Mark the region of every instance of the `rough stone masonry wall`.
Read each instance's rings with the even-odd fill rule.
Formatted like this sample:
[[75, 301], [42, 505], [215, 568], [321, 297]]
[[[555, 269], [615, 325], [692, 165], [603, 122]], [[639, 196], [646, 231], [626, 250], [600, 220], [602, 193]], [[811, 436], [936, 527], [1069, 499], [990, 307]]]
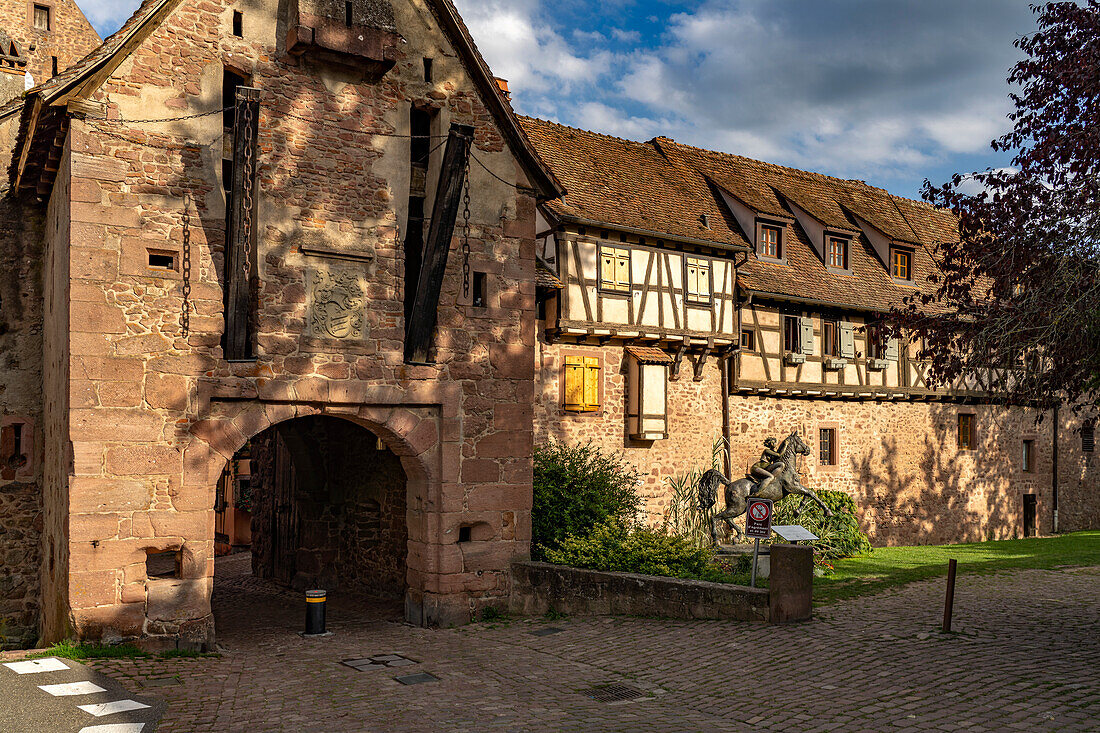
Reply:
[[[650, 523], [659, 523], [667, 512], [671, 500], [667, 478], [687, 473], [697, 466], [709, 467], [714, 446], [722, 437], [721, 375], [717, 360], [712, 358], [703, 368], [703, 382], [693, 380], [693, 362], [686, 356], [682, 364], [679, 379], [668, 384], [668, 439], [650, 442], [635, 441], [628, 438], [625, 412], [626, 398], [626, 365], [623, 348], [617, 345], [591, 346], [547, 342], [540, 337], [537, 353], [539, 373], [535, 426], [537, 443], [553, 440], [573, 444], [591, 441], [609, 451], [619, 452], [642, 473], [641, 493]], [[562, 379], [564, 358], [578, 355], [602, 358], [603, 382], [600, 412], [571, 414], [562, 409]]]
[[[730, 396], [731, 443], [734, 479], [759, 458], [765, 436], [783, 437], [798, 428], [812, 451], [801, 463], [804, 483], [811, 488], [844, 491], [853, 497], [861, 512], [861, 523], [876, 545], [921, 544], [1009, 538], [1023, 535], [1023, 494], [1037, 494], [1039, 532], [1052, 532], [1052, 445], [1050, 420], [1036, 426], [1032, 412], [948, 403], [820, 400]], [[651, 523], [661, 521], [671, 496], [666, 479], [698, 466], [709, 467], [712, 442], [721, 436], [721, 380], [717, 365], [706, 367], [704, 383], [692, 382], [690, 365], [685, 361], [680, 381], [669, 384], [669, 439], [641, 445], [625, 437], [623, 348], [542, 343], [540, 338], [540, 391], [537, 403], [536, 440], [592, 441], [608, 450], [620, 452], [644, 474], [642, 490]], [[572, 414], [561, 411], [561, 365], [564, 354], [602, 355], [604, 366], [604, 397], [600, 413]], [[1095, 485], [1071, 475], [1075, 467], [1089, 464], [1079, 451], [1080, 438], [1068, 445], [1064, 429], [1061, 447], [1063, 529], [1089, 527], [1087, 515], [1097, 503], [1086, 488], [1077, 492], [1074, 487]], [[976, 414], [979, 449], [961, 452], [957, 447], [957, 416], [961, 411]], [[819, 466], [819, 430], [830, 427], [837, 430], [838, 461], [836, 466]], [[1022, 440], [1034, 439], [1034, 472], [1024, 473], [1021, 466]]]
[[1059, 532], [1070, 532], [1100, 528], [1100, 455], [1095, 451], [1084, 451], [1081, 430], [1084, 421], [1094, 416], [1087, 411], [1077, 414], [1069, 408], [1063, 408], [1059, 410], [1058, 471], [1059, 509]]
[[[28, 60], [27, 70], [31, 72], [35, 85], [43, 83], [53, 76], [53, 57], [57, 58], [58, 70], [63, 71], [99, 46], [100, 38], [74, 0], [0, 0], [0, 28], [19, 44], [23, 54]], [[33, 21], [33, 4], [45, 5], [51, 9], [51, 30], [45, 31], [35, 29]]]
[[7, 199], [0, 202], [0, 316], [0, 431], [19, 423], [23, 428], [23, 454], [28, 456], [27, 466], [14, 466], [8, 450], [0, 452], [0, 649], [30, 646], [37, 639], [40, 596], [39, 568], [41, 563], [42, 495], [42, 296], [43, 223], [40, 215], [22, 202]]
[[[244, 38], [231, 37], [233, 4], [185, 1], [96, 94], [115, 117], [137, 119], [220, 110], [223, 65], [246, 71], [262, 93], [258, 216], [259, 359], [231, 365], [221, 358], [224, 207], [220, 177], [222, 148], [220, 115], [157, 126], [73, 121], [72, 130], [71, 368], [73, 465], [68, 480], [74, 506], [66, 538], [71, 561], [67, 602], [54, 603], [84, 637], [164, 633], [207, 638], [212, 628], [208, 601], [212, 574], [214, 485], [226, 461], [245, 440], [275, 422], [326, 410], [360, 418], [384, 435], [416, 485], [409, 534], [410, 616], [424, 623], [450, 623], [508, 595], [508, 562], [529, 552], [534, 291], [534, 199], [472, 166], [472, 266], [489, 274], [489, 307], [476, 310], [461, 302], [461, 262], [456, 254], [450, 261], [441, 301], [436, 365], [411, 367], [403, 364], [402, 250], [409, 154], [408, 140], [371, 132], [407, 134], [410, 103], [436, 105], [441, 132], [452, 120], [476, 125], [475, 155], [500, 177], [517, 179], [515, 162], [433, 18], [420, 3], [396, 2], [398, 28], [405, 38], [396, 67], [379, 82], [283, 56], [275, 20], [279, 2], [244, 5]], [[310, 282], [315, 275], [349, 274], [363, 288], [363, 335], [357, 339], [325, 339], [311, 329]], [[144, 552], [157, 548], [184, 550], [183, 577], [154, 600], [144, 567]], [[148, 249], [182, 254], [186, 232], [192, 265], [190, 332], [181, 332], [182, 284], [179, 271], [149, 271]], [[371, 264], [303, 255], [302, 241], [374, 253]], [[477, 547], [458, 547], [458, 527], [473, 522], [489, 529]], [[435, 58], [434, 82], [422, 81], [425, 56]], [[50, 541], [66, 542], [65, 531], [55, 526]], [[156, 602], [156, 625], [145, 614]]]

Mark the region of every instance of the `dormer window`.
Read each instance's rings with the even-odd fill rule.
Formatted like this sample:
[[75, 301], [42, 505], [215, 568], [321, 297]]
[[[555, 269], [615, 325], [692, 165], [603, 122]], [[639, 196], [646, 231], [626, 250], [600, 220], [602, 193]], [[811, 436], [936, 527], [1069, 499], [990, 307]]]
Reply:
[[895, 280], [908, 281], [912, 281], [912, 251], [910, 250], [897, 247], [891, 247], [890, 252], [891, 275]]
[[759, 239], [758, 254], [763, 257], [774, 259], [783, 259], [781, 230], [779, 227], [770, 225], [761, 225], [759, 231]]
[[827, 239], [827, 264], [832, 268], [844, 270], [848, 270], [849, 256], [849, 239], [841, 237], [829, 236]]

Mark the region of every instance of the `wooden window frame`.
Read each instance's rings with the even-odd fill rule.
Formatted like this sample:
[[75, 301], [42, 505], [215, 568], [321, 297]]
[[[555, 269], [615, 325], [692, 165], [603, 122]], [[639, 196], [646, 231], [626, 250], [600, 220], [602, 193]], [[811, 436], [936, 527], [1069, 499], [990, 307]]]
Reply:
[[977, 450], [976, 413], [959, 413], [957, 416], [957, 446], [960, 451], [973, 451]]
[[[561, 406], [563, 414], [579, 416], [588, 415], [598, 415], [602, 413], [605, 393], [604, 381], [604, 361], [600, 353], [590, 352], [571, 352], [562, 355], [562, 365], [560, 374], [561, 386]], [[580, 408], [572, 406], [568, 400], [569, 390], [570, 369], [581, 366], [581, 380], [582, 404]], [[595, 402], [588, 401], [586, 393], [587, 382], [590, 378], [595, 379]]]
[[[851, 238], [825, 233], [825, 263], [828, 269], [845, 273], [850, 272], [850, 252]], [[842, 245], [841, 259], [843, 263], [839, 265], [834, 263], [833, 250], [833, 243], [838, 242]]]
[[[784, 262], [784, 246], [783, 237], [784, 227], [777, 224], [760, 222], [757, 226], [757, 236], [758, 242], [757, 253], [760, 258], [772, 261], [780, 262]], [[775, 250], [775, 254], [768, 253], [765, 249], [766, 244], [764, 236], [768, 231], [772, 231], [776, 233]]]
[[[684, 289], [685, 301], [690, 305], [710, 306], [713, 301], [713, 260], [708, 258], [684, 255]], [[690, 287], [690, 272], [693, 267], [699, 270], [705, 268], [706, 272], [706, 292], [705, 296], [692, 293]]]
[[[51, 33], [54, 29], [54, 7], [52, 3], [38, 1], [30, 3], [29, 14], [30, 27], [32, 32], [43, 33]], [[42, 9], [46, 11], [46, 28], [39, 28], [36, 22], [37, 9]]]
[[[835, 468], [838, 464], [838, 439], [839, 431], [836, 425], [829, 424], [827, 425], [821, 425], [818, 430], [818, 466], [822, 467]], [[828, 447], [828, 456], [825, 455], [825, 448]], [[828, 434], [828, 440], [825, 439]]]
[[[797, 315], [791, 315], [783, 314], [781, 347], [784, 354], [801, 354], [801, 317]], [[792, 343], [788, 343], [788, 335], [790, 335]], [[789, 328], [793, 328], [793, 332], [788, 334]], [[789, 326], [793, 322], [793, 327]]]
[[[913, 280], [913, 269], [914, 251], [908, 248], [891, 245], [890, 250], [890, 274], [893, 280], [898, 282], [911, 283]], [[898, 271], [899, 255], [904, 256], [905, 260], [905, 276], [897, 275]]]
[[[600, 243], [597, 247], [597, 276], [598, 292], [605, 295], [632, 296], [633, 287], [632, 266], [632, 248]], [[615, 257], [620, 259], [625, 256], [627, 267], [627, 281], [624, 287], [617, 279], [608, 285], [604, 278], [603, 261], [605, 251], [614, 253]]]
[[822, 318], [822, 357], [841, 358], [840, 331], [840, 325], [839, 320], [830, 318]]
[[754, 329], [748, 328], [750, 329], [741, 329], [740, 338], [740, 345], [741, 351], [753, 353], [756, 351], [756, 333]]

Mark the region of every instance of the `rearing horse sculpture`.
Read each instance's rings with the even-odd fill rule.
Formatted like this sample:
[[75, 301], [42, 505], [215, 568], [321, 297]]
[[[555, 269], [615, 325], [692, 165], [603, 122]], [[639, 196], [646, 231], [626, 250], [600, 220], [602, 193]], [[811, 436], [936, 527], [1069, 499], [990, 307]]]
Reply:
[[746, 512], [748, 497], [771, 499], [776, 502], [791, 494], [798, 494], [817, 503], [827, 517], [833, 514], [814, 492], [799, 483], [795, 462], [798, 455], [810, 455], [810, 448], [799, 436], [797, 431], [793, 431], [780, 445], [778, 451], [781, 457], [767, 469], [775, 477], [763, 491], [759, 492], [759, 483], [748, 477], [732, 482], [715, 469], [708, 470], [700, 479], [698, 486], [700, 507], [707, 513], [717, 502], [717, 489], [720, 484], [725, 487], [725, 510], [714, 516], [709, 528], [712, 544], [718, 545], [717, 523], [722, 522], [741, 540], [742, 531], [732, 521]]

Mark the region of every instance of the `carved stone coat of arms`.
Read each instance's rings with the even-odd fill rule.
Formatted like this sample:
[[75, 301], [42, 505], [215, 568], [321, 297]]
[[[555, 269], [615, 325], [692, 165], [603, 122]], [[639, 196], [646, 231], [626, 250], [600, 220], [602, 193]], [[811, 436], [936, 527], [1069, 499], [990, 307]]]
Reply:
[[345, 339], [357, 339], [364, 337], [365, 319], [365, 294], [357, 272], [346, 271], [335, 274], [321, 270], [314, 270], [309, 277], [309, 325], [310, 335], [320, 338]]

